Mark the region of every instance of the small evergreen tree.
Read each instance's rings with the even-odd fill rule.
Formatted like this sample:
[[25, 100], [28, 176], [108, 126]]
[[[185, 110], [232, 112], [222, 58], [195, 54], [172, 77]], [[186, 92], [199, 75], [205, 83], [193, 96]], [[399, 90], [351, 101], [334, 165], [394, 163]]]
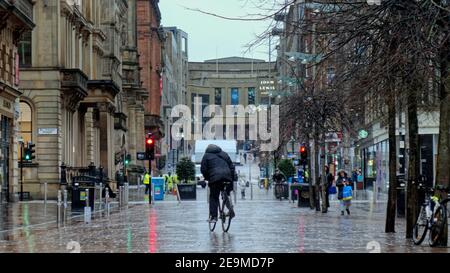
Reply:
[[282, 159], [278, 165], [279, 170], [287, 177], [285, 178], [293, 177], [295, 174], [296, 170], [292, 162], [292, 160], [288, 159]]
[[180, 160], [180, 161], [177, 165], [176, 169], [176, 173], [178, 177], [179, 180], [184, 182], [185, 184], [186, 182], [195, 180], [195, 165], [189, 158], [185, 157]]

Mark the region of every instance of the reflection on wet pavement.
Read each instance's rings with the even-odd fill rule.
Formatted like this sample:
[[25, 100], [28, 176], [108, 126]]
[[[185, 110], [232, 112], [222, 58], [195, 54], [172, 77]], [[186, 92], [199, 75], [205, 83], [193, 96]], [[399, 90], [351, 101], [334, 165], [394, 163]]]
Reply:
[[229, 233], [223, 233], [219, 222], [215, 232], [209, 232], [207, 222], [208, 210], [206, 200], [206, 190], [198, 188], [198, 201], [177, 202], [172, 196], [168, 201], [157, 202], [151, 207], [137, 194], [134, 202], [128, 209], [116, 210], [109, 216], [97, 215], [90, 224], [85, 224], [81, 217], [70, 218], [66, 225], [56, 228], [56, 204], [48, 204], [46, 211], [40, 203], [27, 203], [2, 205], [0, 227], [0, 252], [24, 252], [29, 253], [46, 252], [71, 252], [68, 243], [74, 241], [80, 244], [81, 252], [157, 253], [166, 252], [186, 253], [197, 252], [217, 253], [290, 252], [294, 253], [315, 252], [369, 252], [368, 244], [373, 241], [379, 243], [381, 252], [448, 252], [448, 248], [429, 248], [425, 242], [423, 246], [415, 246], [405, 238], [405, 220], [401, 218], [397, 219], [396, 234], [385, 234], [384, 229], [386, 204], [382, 202], [375, 204], [365, 201], [354, 201], [351, 216], [341, 216], [338, 210], [338, 203], [333, 201], [329, 213], [325, 214], [306, 208], [299, 208], [293, 203], [273, 199], [272, 193], [255, 188], [253, 200], [238, 200], [235, 206], [237, 215], [233, 222]]

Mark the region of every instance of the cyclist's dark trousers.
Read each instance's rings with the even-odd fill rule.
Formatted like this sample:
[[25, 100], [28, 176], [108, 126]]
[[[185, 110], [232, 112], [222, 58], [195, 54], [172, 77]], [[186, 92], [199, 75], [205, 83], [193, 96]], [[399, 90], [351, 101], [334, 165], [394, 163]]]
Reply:
[[[219, 203], [220, 193], [224, 186], [224, 182], [217, 182], [209, 184], [210, 190], [210, 216], [213, 217], [217, 217], [218, 215]], [[229, 194], [231, 190], [229, 187], [226, 192]]]

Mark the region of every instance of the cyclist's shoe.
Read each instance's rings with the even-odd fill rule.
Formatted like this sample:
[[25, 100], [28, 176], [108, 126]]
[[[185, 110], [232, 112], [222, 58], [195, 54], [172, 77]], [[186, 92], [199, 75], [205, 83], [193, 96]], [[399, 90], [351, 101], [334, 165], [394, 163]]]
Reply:
[[210, 217], [207, 221], [210, 223], [217, 223], [218, 222], [218, 218], [216, 217]]

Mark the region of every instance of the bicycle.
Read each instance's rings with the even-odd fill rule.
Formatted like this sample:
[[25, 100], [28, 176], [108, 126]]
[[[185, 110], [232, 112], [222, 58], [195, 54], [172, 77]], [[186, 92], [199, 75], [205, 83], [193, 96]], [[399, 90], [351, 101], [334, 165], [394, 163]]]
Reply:
[[447, 226], [447, 216], [448, 218], [447, 209], [447, 205], [450, 199], [448, 198], [449, 189], [439, 184], [436, 188], [437, 191], [447, 193], [447, 198], [443, 200], [439, 201], [439, 205], [434, 213], [433, 218], [433, 222], [430, 228], [430, 241], [429, 243], [431, 247], [436, 246], [439, 242], [443, 234], [443, 232]]
[[[232, 204], [232, 200], [228, 194], [226, 188], [232, 183], [230, 182], [225, 182], [224, 185], [223, 189], [221, 191], [219, 201], [219, 217], [222, 223], [222, 228], [225, 233], [228, 232], [231, 224], [231, 218], [232, 220], [231, 214], [234, 214], [233, 206]], [[215, 230], [217, 222], [209, 222], [209, 228], [212, 233]]]
[[447, 216], [446, 204], [449, 200], [447, 199], [442, 202], [439, 202], [439, 198], [431, 194], [435, 192], [433, 188], [427, 187], [423, 187], [421, 183], [419, 186], [419, 190], [422, 189], [425, 191], [425, 199], [422, 205], [417, 219], [415, 224], [413, 228], [413, 241], [415, 245], [420, 245], [424, 241], [429, 229], [430, 231], [429, 238], [429, 242], [430, 246], [435, 246], [437, 243], [446, 220]]
[[280, 181], [282, 182], [276, 182], [274, 188], [275, 198], [280, 200], [281, 202], [283, 199], [284, 193], [284, 189], [285, 185], [284, 181]]

